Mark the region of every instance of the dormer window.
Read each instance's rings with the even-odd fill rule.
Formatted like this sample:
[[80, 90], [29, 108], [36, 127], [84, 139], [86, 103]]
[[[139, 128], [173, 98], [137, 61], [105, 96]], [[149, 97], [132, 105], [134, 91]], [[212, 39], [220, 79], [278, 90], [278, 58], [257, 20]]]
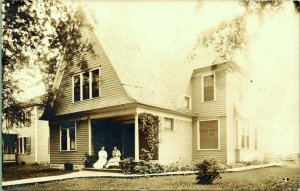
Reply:
[[185, 96], [184, 98], [184, 102], [185, 106], [184, 104], [185, 109], [186, 109], [190, 110], [191, 108], [191, 104], [190, 97], [189, 96]]
[[203, 99], [204, 103], [206, 101], [211, 101], [215, 100], [215, 77], [212, 73], [212, 75], [204, 76], [203, 79]]
[[99, 81], [100, 75], [100, 68], [84, 72], [73, 76], [73, 102], [89, 99], [97, 97], [100, 97], [100, 85]]

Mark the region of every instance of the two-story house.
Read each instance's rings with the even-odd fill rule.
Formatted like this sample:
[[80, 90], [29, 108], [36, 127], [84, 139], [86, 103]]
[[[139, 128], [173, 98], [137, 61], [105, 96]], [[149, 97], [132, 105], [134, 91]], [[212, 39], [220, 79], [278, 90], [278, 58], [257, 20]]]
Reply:
[[[44, 111], [40, 109], [40, 103], [30, 100], [34, 102], [32, 102], [26, 106], [24, 115], [25, 119], [24, 123], [20, 123], [16, 126], [8, 130], [4, 128], [3, 131], [3, 140], [2, 145], [3, 151], [4, 161], [14, 161], [19, 163], [23, 162], [28, 163], [49, 163], [50, 159], [49, 136], [49, 128], [48, 121], [42, 120], [39, 119]], [[5, 127], [5, 120], [4, 125]]]
[[200, 160], [207, 157], [214, 157], [219, 161], [225, 163], [232, 163], [247, 160], [259, 159], [258, 153], [252, 152], [260, 149], [257, 139], [257, 133], [242, 115], [240, 116], [236, 107], [238, 103], [236, 94], [238, 86], [238, 82], [242, 83], [243, 78], [235, 63], [231, 62], [226, 62], [199, 68], [194, 70], [189, 67], [182, 68], [178, 74], [171, 68], [162, 69], [162, 73], [171, 73], [173, 77], [163, 77], [151, 68], [151, 64], [147, 63], [148, 69], [141, 69], [133, 63], [126, 63], [115, 57], [102, 46], [98, 36], [101, 31], [96, 28], [88, 33], [96, 54], [86, 54], [87, 68], [82, 69], [77, 64], [71, 65], [61, 62], [55, 80], [54, 87], [60, 92], [56, 98], [52, 108], [53, 116], [50, 117], [50, 164], [61, 166], [65, 163], [72, 163], [82, 168], [82, 160], [85, 153], [92, 155], [97, 154], [101, 146], [105, 146], [110, 156], [113, 147], [117, 146], [122, 154], [122, 158], [133, 157], [138, 161], [144, 138], [138, 130], [138, 115], [144, 112], [159, 116], [160, 122], [158, 154], [155, 159], [164, 164], [180, 161], [190, 162]]

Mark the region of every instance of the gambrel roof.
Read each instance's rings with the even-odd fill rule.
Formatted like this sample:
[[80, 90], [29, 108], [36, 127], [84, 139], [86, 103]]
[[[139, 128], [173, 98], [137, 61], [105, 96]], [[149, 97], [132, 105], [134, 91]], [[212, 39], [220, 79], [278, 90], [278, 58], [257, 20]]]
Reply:
[[[94, 34], [104, 51], [117, 75], [121, 84], [131, 101], [166, 109], [178, 111], [182, 109], [182, 103], [194, 69], [205, 66], [210, 65], [210, 62], [202, 63], [201, 62], [193, 63], [188, 62], [186, 54], [177, 52], [173, 54], [163, 54], [159, 52], [151, 52], [144, 48], [143, 42], [136, 42], [133, 47], [129, 47], [123, 44], [118, 42], [113, 33], [111, 34], [110, 38], [104, 38], [103, 33], [105, 32], [101, 26], [101, 18], [96, 18], [97, 14], [92, 16], [91, 17], [87, 11], [85, 13], [87, 18], [92, 25]], [[55, 88], [59, 88], [64, 71], [64, 64], [61, 64], [55, 80]], [[133, 39], [136, 37], [132, 36], [130, 37]], [[156, 42], [153, 42], [154, 47]]]

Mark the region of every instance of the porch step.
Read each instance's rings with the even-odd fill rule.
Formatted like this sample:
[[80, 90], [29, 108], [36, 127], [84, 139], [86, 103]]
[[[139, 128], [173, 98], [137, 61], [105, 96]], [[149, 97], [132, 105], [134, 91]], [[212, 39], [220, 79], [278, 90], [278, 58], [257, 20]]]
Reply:
[[84, 168], [81, 170], [85, 170], [99, 172], [106, 172], [117, 173], [121, 173], [122, 172], [120, 168], [108, 168], [110, 169], [105, 168], [101, 169], [89, 168]]

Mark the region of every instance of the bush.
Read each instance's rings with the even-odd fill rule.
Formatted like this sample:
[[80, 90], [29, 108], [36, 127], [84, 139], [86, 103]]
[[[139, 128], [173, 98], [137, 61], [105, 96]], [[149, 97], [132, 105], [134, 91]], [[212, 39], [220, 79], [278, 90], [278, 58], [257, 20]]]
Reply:
[[122, 172], [126, 174], [148, 174], [157, 173], [161, 173], [165, 172], [165, 170], [163, 166], [157, 163], [153, 163], [149, 161], [143, 161], [135, 162], [133, 158], [129, 157], [131, 158], [124, 159], [122, 164], [121, 167]]
[[224, 171], [223, 170], [221, 167], [221, 164], [217, 162], [214, 158], [209, 158], [211, 159], [205, 159], [200, 163], [196, 164], [196, 172], [197, 176], [196, 179], [198, 184], [211, 184], [215, 179], [220, 178], [221, 178], [220, 173]]
[[121, 169], [123, 173], [128, 174], [132, 174], [134, 171], [135, 166], [134, 162], [134, 158], [130, 157], [125, 159], [124, 159], [122, 163], [121, 164]]
[[86, 153], [85, 152], [85, 156], [83, 160], [85, 168], [86, 167], [93, 167], [94, 163], [97, 161], [97, 157], [95, 156], [90, 155]]

